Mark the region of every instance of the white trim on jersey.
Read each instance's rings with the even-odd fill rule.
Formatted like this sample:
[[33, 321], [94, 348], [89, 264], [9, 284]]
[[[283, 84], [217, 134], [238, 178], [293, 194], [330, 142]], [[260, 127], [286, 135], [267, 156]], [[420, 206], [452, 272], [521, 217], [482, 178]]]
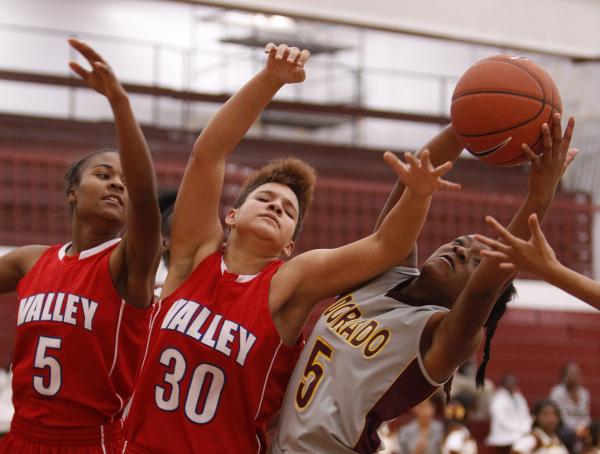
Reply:
[[[160, 300], [153, 306], [154, 314], [151, 316], [149, 329], [147, 337], [146, 347], [144, 353], [140, 367], [140, 370], [142, 370], [149, 351], [149, 346], [152, 335], [154, 324], [159, 315], [162, 304], [162, 300]], [[135, 397], [135, 388], [127, 404], [128, 406], [126, 413], [124, 413], [123, 418], [127, 417], [132, 404]], [[126, 441], [123, 452], [125, 454], [125, 450], [127, 442]]]
[[113, 362], [108, 375], [111, 376], [113, 372], [116, 365], [118, 355], [119, 343], [119, 338], [122, 318], [124, 309], [126, 302], [122, 298], [121, 303], [116, 330], [115, 343]]
[[261, 446], [260, 440], [257, 434], [255, 434], [258, 444], [258, 447], [257, 454], [260, 454], [261, 449], [262, 445]]
[[[237, 275], [236, 282], [240, 283], [244, 283], [249, 282], [259, 275], [260, 273], [252, 275]], [[221, 263], [220, 265], [222, 274], [228, 271], [222, 255], [221, 259]]]
[[104, 431], [104, 426], [100, 425], [101, 445], [103, 454], [106, 454], [105, 442]]
[[449, 379], [453, 376], [453, 373], [444, 381], [440, 383], [432, 379], [425, 367], [423, 361], [420, 349], [420, 344], [424, 329], [432, 316], [439, 311], [435, 310], [431, 311], [431, 315], [423, 325], [420, 330], [416, 339], [417, 344], [415, 348], [416, 348], [418, 364], [421, 371], [424, 377], [428, 382], [431, 386], [439, 387], [444, 386]]
[[[117, 239], [110, 240], [92, 248], [85, 250], [79, 253], [78, 260], [82, 260], [90, 257], [99, 253], [117, 243], [121, 241], [121, 238], [115, 238]], [[67, 249], [71, 246], [72, 242], [68, 242], [61, 247], [58, 252], [58, 258], [62, 261], [66, 255]]]
[[261, 407], [265, 392], [267, 383], [274, 363], [280, 348], [282, 345], [282, 340], [280, 339], [279, 343], [272, 358], [269, 368], [265, 377], [261, 396], [255, 417], [255, 421], [256, 420], [260, 412]]

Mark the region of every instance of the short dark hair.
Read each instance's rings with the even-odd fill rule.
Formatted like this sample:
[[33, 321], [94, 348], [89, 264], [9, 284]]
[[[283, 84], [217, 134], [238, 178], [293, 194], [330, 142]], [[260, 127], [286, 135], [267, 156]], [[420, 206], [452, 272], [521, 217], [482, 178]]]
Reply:
[[234, 208], [239, 208], [246, 200], [249, 194], [257, 188], [268, 183], [278, 183], [289, 187], [297, 197], [299, 206], [298, 220], [293, 235], [293, 239], [296, 239], [302, 227], [305, 216], [312, 202], [315, 182], [316, 180], [316, 172], [310, 165], [296, 158], [289, 157], [284, 159], [277, 159], [264, 166], [248, 178], [245, 182], [237, 199], [234, 204]]
[[491, 342], [495, 332], [498, 323], [505, 313], [507, 308], [507, 304], [516, 296], [516, 289], [511, 281], [509, 285], [505, 288], [496, 301], [488, 318], [484, 325], [486, 334], [485, 343], [482, 361], [478, 368], [476, 376], [476, 381], [477, 387], [481, 387], [484, 385], [486, 369], [488, 363], [490, 359], [491, 351]]

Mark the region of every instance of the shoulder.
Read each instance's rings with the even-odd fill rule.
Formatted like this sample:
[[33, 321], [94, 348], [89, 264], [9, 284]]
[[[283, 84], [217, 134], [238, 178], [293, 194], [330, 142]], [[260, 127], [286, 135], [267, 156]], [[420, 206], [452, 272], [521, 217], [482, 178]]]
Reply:
[[23, 246], [16, 249], [7, 254], [7, 258], [10, 258], [23, 274], [25, 274], [30, 271], [39, 259], [50, 247], [45, 245], [26, 245], [28, 246]]

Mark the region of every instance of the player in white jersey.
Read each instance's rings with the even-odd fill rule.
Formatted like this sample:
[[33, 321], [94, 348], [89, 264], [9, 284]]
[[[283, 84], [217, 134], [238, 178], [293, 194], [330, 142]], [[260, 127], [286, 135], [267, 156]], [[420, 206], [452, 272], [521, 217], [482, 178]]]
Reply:
[[[513, 273], [502, 270], [488, 258], [482, 259], [479, 252], [484, 246], [467, 234], [441, 247], [426, 260], [420, 270], [416, 269], [416, 253], [399, 266], [360, 287], [342, 296], [320, 316], [296, 366], [286, 393], [280, 421], [280, 430], [274, 442], [273, 454], [301, 453], [329, 454], [373, 453], [381, 447], [376, 430], [382, 422], [397, 417], [429, 396], [450, 379], [456, 368], [474, 353], [482, 340], [482, 327], [486, 328], [486, 345], [483, 364], [478, 372], [478, 380], [482, 381], [489, 356], [490, 341], [496, 326], [514, 292], [511, 282]], [[531, 212], [543, 216], [548, 208], [565, 167], [573, 158], [568, 149], [573, 127], [572, 121], [562, 137], [559, 117], [553, 121], [553, 137], [547, 125], [543, 127], [545, 150], [543, 159], [530, 170], [528, 195], [508, 229], [521, 238], [528, 234], [527, 219]], [[461, 148], [449, 126], [428, 144], [433, 164], [458, 158]], [[401, 193], [402, 188], [397, 185], [384, 209], [383, 216]]]

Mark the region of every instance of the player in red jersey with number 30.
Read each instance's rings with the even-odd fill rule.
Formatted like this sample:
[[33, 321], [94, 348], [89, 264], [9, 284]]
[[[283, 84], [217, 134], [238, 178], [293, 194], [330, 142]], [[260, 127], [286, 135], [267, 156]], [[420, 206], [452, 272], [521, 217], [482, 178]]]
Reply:
[[[92, 88], [108, 98], [114, 114], [120, 150], [97, 152], [78, 161], [67, 173], [67, 196], [72, 210], [72, 241], [64, 245], [21, 247], [0, 258], [0, 292], [17, 291], [19, 302], [16, 341], [13, 358], [13, 398], [15, 413], [10, 432], [0, 443], [0, 453], [23, 454], [112, 454], [122, 451], [123, 440], [121, 419], [124, 407], [130, 398], [148, 333], [154, 275], [160, 251], [159, 214], [152, 161], [141, 131], [134, 118], [127, 95], [107, 64], [96, 52], [82, 42], [72, 39], [69, 43], [88, 60], [92, 67], [91, 73], [73, 62], [70, 67]], [[126, 224], [127, 232], [123, 238], [118, 238]]]
[[283, 392], [296, 359], [300, 332], [311, 309], [319, 301], [377, 275], [408, 254], [425, 218], [432, 194], [440, 187], [457, 187], [439, 178], [451, 167], [450, 162], [434, 169], [424, 152], [421, 162], [409, 155], [406, 165], [389, 153], [384, 157], [410, 188], [386, 218], [377, 232], [357, 242], [335, 249], [308, 251], [283, 263], [279, 257], [289, 257], [311, 199], [314, 176], [308, 165], [294, 159], [276, 161], [262, 169], [245, 184], [236, 202], [225, 218], [229, 233], [225, 250], [220, 249], [224, 233], [218, 215], [226, 158], [274, 95], [284, 84], [304, 81], [304, 64], [309, 52], [285, 46], [267, 45], [267, 65], [220, 109], [200, 135], [194, 147], [175, 204], [171, 240], [169, 273], [164, 287], [158, 315], [153, 323], [149, 349], [144, 361], [125, 429], [126, 453], [180, 454], [185, 453], [265, 453], [265, 424], [280, 406]]

